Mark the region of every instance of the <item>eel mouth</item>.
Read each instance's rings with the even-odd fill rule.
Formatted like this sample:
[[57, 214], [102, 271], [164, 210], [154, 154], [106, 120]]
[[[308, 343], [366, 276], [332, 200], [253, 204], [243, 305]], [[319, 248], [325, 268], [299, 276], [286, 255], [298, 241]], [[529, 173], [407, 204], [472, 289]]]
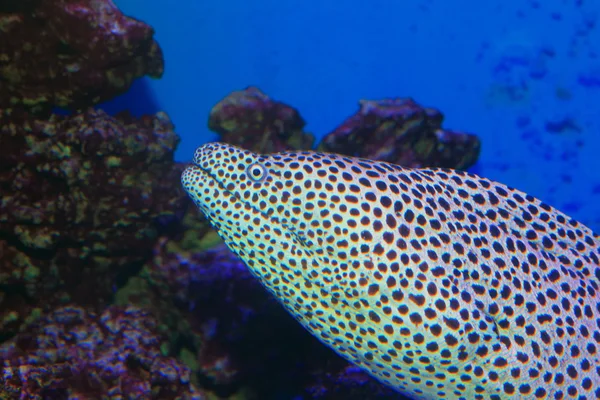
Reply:
[[[193, 163], [184, 170], [184, 173], [200, 173], [207, 179], [214, 181], [220, 190], [231, 198], [241, 203], [245, 206], [253, 210], [253, 212], [259, 215], [265, 220], [269, 221], [269, 225], [273, 226], [273, 225], [277, 226], [292, 236], [302, 247], [306, 248], [310, 247], [303, 238], [304, 237], [303, 233], [299, 232], [293, 227], [283, 222], [277, 217], [272, 215], [272, 213], [267, 213], [261, 210], [251, 203], [241, 198], [240, 194], [226, 188], [228, 187], [213, 173], [196, 163]], [[207, 209], [207, 214], [209, 211], [208, 207], [203, 207]]]

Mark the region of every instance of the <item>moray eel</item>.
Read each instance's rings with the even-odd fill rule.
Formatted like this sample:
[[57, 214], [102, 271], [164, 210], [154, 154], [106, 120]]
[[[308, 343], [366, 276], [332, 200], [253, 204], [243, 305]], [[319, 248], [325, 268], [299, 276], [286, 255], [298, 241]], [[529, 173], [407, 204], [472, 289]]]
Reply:
[[600, 237], [586, 227], [530, 195], [473, 174], [445, 169], [409, 169], [387, 163], [314, 152], [295, 152], [261, 155], [222, 143], [209, 143], [196, 150], [193, 162], [182, 174], [182, 185], [231, 250], [244, 261], [253, 274], [304, 327], [346, 359], [359, 366], [380, 381], [413, 399], [600, 399]]

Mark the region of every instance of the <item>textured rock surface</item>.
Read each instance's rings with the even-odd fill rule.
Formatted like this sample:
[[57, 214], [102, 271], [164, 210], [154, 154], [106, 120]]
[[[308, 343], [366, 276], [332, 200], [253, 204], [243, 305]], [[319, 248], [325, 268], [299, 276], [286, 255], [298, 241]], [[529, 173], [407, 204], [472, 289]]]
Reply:
[[160, 233], [166, 233], [184, 211], [187, 200], [179, 185], [180, 167], [173, 162], [173, 151], [179, 140], [168, 117], [163, 113], [137, 120], [125, 115], [111, 117], [100, 111], [91, 110], [68, 117], [55, 115], [48, 119], [39, 120], [23, 113], [0, 110], [0, 147], [3, 153], [0, 163], [0, 290], [0, 330], [5, 335], [16, 331], [21, 323], [33, 313], [42, 313], [57, 303], [69, 300], [84, 304], [103, 304], [110, 299], [115, 285], [151, 256], [153, 247]]
[[[435, 109], [422, 107], [409, 98], [376, 100], [361, 100], [359, 111], [345, 121], [318, 144], [317, 150], [387, 161], [409, 167], [441, 167], [466, 169], [474, 164], [479, 157], [480, 141], [475, 135], [442, 128], [443, 114]], [[257, 88], [250, 87], [244, 90], [233, 92], [218, 103], [211, 111], [208, 125], [210, 129], [221, 135], [219, 140], [258, 152], [268, 153], [289, 150], [306, 150], [312, 148], [313, 136], [302, 131], [305, 123], [296, 109], [271, 99]]]
[[458, 169], [465, 169], [473, 165], [479, 156], [480, 142], [475, 135], [442, 129], [443, 114], [439, 111], [431, 108], [424, 108], [408, 98], [373, 100], [361, 100], [359, 111], [344, 122], [332, 132], [325, 136], [318, 146], [318, 150], [390, 162], [409, 167], [442, 167]]
[[162, 52], [153, 38], [153, 29], [143, 22], [124, 16], [111, 0], [7, 0], [0, 2], [0, 92], [0, 108], [13, 107], [23, 107], [37, 112], [48, 111], [54, 106], [79, 109], [107, 100], [126, 91], [134, 79], [147, 74], [153, 77], [161, 77], [163, 70]]
[[258, 152], [277, 152], [292, 149], [311, 149], [314, 140], [313, 136], [303, 131], [305, 122], [296, 109], [280, 102], [274, 101], [254, 86], [243, 90], [233, 92], [214, 106], [210, 113], [208, 126], [212, 130], [220, 134], [221, 141], [237, 145]]
[[0, 398], [11, 399], [76, 399], [124, 398], [147, 399], [201, 399], [205, 398], [190, 382], [190, 370], [180, 362], [164, 355], [166, 342], [158, 332], [158, 323], [142, 310], [132, 307], [110, 307], [99, 315], [77, 306], [66, 306], [57, 309], [32, 325], [25, 332], [0, 345], [0, 362], [3, 368], [0, 378]]

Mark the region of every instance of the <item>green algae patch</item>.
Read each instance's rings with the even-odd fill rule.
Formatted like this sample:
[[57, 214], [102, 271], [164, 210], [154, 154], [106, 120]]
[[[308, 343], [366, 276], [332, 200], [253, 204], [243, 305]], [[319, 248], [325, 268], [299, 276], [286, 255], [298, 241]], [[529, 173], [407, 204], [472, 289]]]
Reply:
[[24, 245], [31, 248], [42, 249], [49, 249], [55, 247], [60, 236], [59, 232], [52, 231], [46, 228], [31, 229], [20, 225], [15, 227], [13, 232]]
[[121, 158], [116, 156], [107, 156], [105, 160], [105, 165], [109, 168], [113, 168], [120, 167], [122, 162]]

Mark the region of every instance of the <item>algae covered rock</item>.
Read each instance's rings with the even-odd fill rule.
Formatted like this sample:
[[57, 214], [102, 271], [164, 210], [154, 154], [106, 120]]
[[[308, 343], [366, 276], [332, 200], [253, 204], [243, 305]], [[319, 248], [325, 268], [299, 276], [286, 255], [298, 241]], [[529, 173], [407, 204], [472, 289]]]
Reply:
[[53, 106], [75, 109], [81, 109], [107, 100], [126, 91], [135, 79], [145, 75], [160, 77], [163, 72], [163, 58], [161, 49], [153, 37], [154, 31], [148, 24], [123, 15], [111, 0], [5, 0], [0, 3], [0, 98], [0, 108], [17, 107], [48, 113]]
[[232, 144], [257, 152], [277, 152], [292, 149], [302, 149], [307, 150], [311, 148], [314, 140], [313, 136], [303, 130], [305, 122], [297, 110], [290, 106], [272, 99], [256, 87], [250, 87], [243, 90], [233, 92], [216, 104], [210, 112], [208, 127], [220, 135], [220, 140]]
[[108, 398], [165, 399], [200, 400], [206, 397], [191, 384], [190, 370], [179, 361], [163, 354], [164, 338], [157, 331], [158, 323], [145, 311], [132, 307], [110, 307], [100, 313], [90, 311], [78, 306], [68, 305], [57, 309], [38, 321], [28, 326], [26, 331], [0, 345], [0, 362], [4, 368], [0, 378], [0, 392], [8, 398], [54, 399], [71, 398], [93, 399]]
[[47, 308], [59, 300], [76, 299], [84, 304], [105, 302], [109, 300], [117, 280], [151, 256], [154, 244], [184, 212], [187, 200], [179, 186], [180, 166], [173, 162], [173, 152], [179, 140], [168, 117], [164, 113], [135, 119], [124, 113], [113, 118], [102, 111], [90, 110], [70, 116], [54, 115], [48, 119], [38, 119], [24, 112], [0, 109], [0, 147], [4, 152], [0, 162], [0, 287], [0, 329], [6, 333], [15, 330], [33, 308], [40, 306]]
[[[466, 170], [478, 160], [481, 145], [479, 138], [473, 134], [442, 128], [443, 114], [438, 110], [421, 106], [409, 98], [360, 100], [360, 110], [322, 138], [317, 146], [317, 150], [390, 162], [409, 167], [442, 167]], [[269, 153], [290, 150], [310, 150], [313, 144], [313, 135], [303, 132], [305, 122], [297, 110], [286, 104], [273, 100], [255, 86], [233, 92], [214, 106], [210, 113], [208, 127], [220, 135], [218, 140], [261, 153]]]
[[442, 129], [443, 114], [436, 109], [422, 107], [410, 98], [397, 98], [378, 100], [360, 100], [360, 110], [323, 138], [317, 147], [318, 151], [330, 152], [382, 161], [386, 161], [408, 167], [441, 167], [457, 169], [466, 169], [474, 164], [479, 156], [480, 142], [477, 136], [467, 133]]

